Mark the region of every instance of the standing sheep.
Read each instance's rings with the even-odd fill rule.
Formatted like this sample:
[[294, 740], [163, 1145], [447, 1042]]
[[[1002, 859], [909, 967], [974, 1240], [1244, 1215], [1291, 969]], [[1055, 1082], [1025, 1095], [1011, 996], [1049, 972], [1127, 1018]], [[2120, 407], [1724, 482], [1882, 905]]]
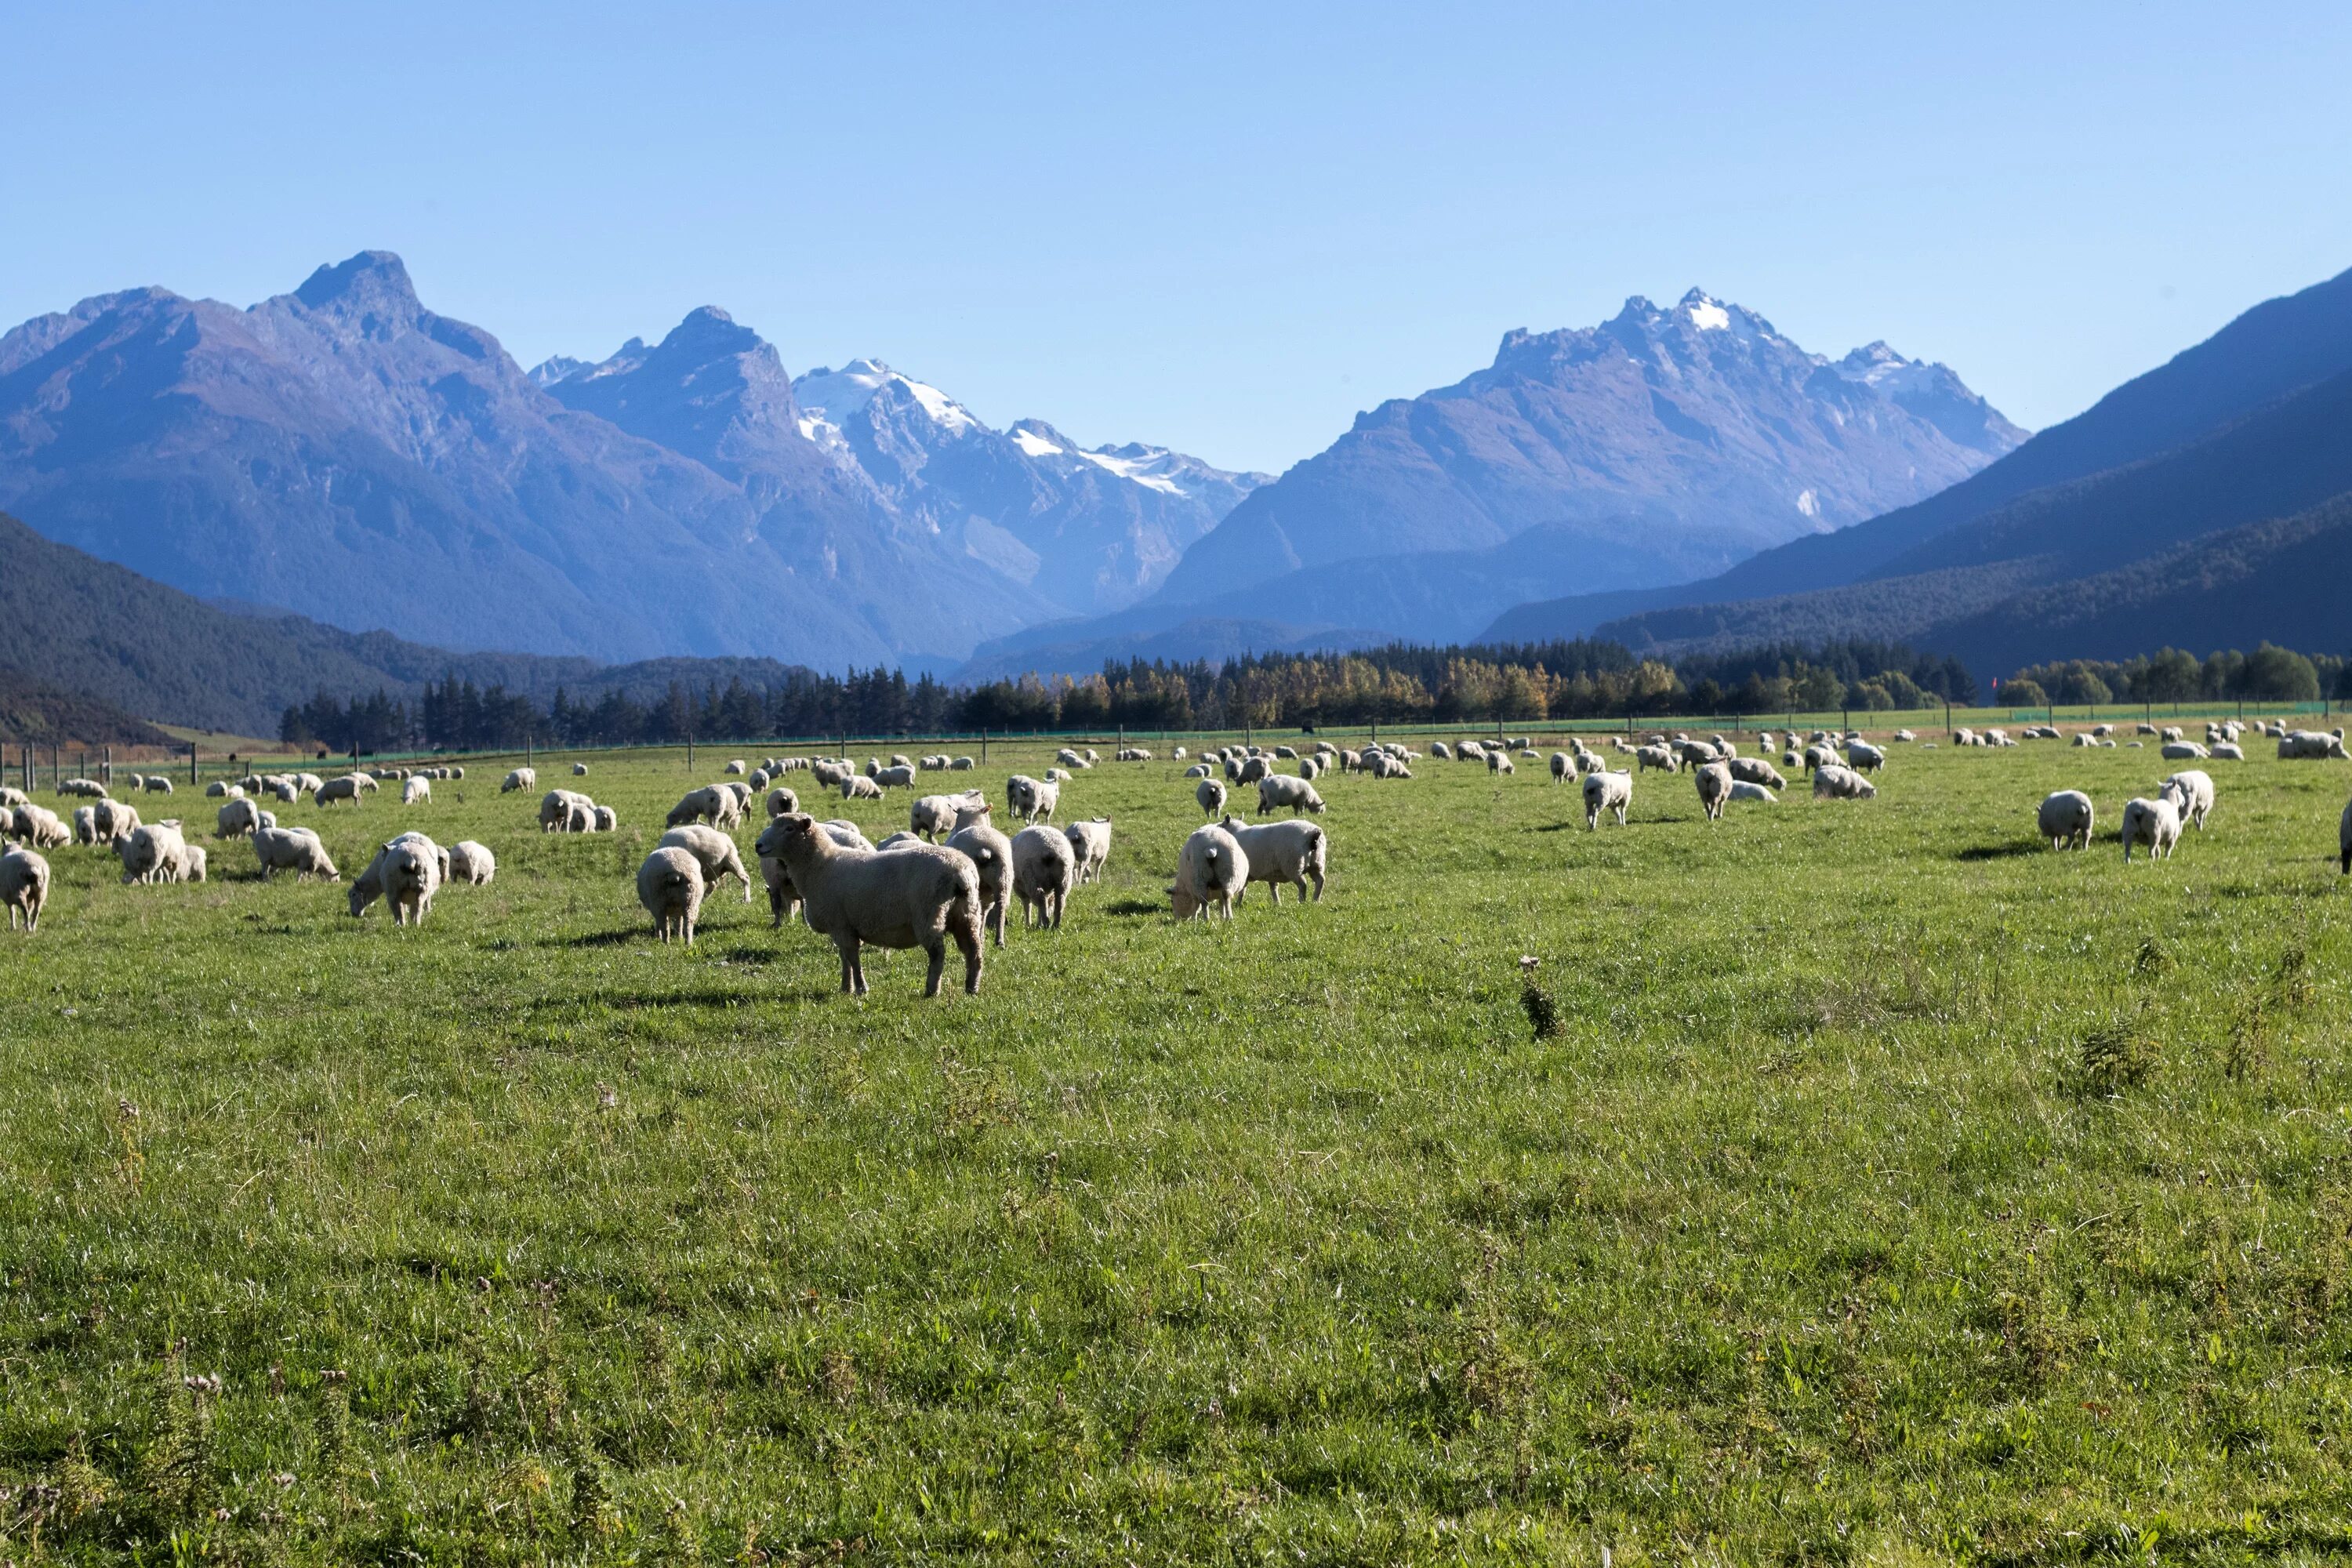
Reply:
[[528, 766], [512, 770], [506, 774], [500, 785], [500, 793], [529, 792], [536, 787], [536, 770]]
[[669, 810], [665, 821], [665, 827], [677, 826], [707, 818], [717, 827], [730, 830], [740, 821], [741, 805], [731, 790], [720, 785], [709, 785], [688, 792]]
[[961, 815], [959, 826], [946, 841], [946, 847], [965, 855], [976, 867], [983, 932], [992, 932], [996, 947], [1004, 947], [1004, 931], [1013, 882], [1011, 841], [987, 820], [990, 808], [983, 803], [975, 812]]
[[1247, 867], [1242, 892], [1236, 894], [1237, 903], [1244, 898], [1247, 883], [1267, 882], [1272, 901], [1278, 907], [1282, 884], [1295, 885], [1300, 901], [1308, 901], [1311, 880], [1313, 900], [1319, 902], [1326, 882], [1328, 837], [1320, 826], [1294, 820], [1253, 826], [1229, 816], [1221, 825], [1235, 842]]
[[1111, 848], [1111, 818], [1104, 816], [1073, 823], [1065, 829], [1074, 856], [1076, 884], [1099, 883]]
[[909, 809], [909, 829], [928, 842], [941, 840], [955, 830], [960, 804], [970, 797], [944, 795], [929, 795], [918, 798]]
[[766, 815], [771, 818], [799, 810], [799, 803], [795, 790], [783, 786], [770, 788], [765, 797]]
[[1814, 799], [1870, 799], [1875, 796], [1875, 787], [1857, 771], [1831, 763], [1813, 771], [1812, 793]]
[[1013, 891], [1024, 907], [1024, 927], [1048, 925], [1058, 930], [1069, 893], [1076, 881], [1076, 867], [1070, 839], [1066, 834], [1048, 826], [1028, 826], [1012, 838]]
[[[0, 852], [0, 902], [8, 909], [12, 932], [18, 928], [20, 917], [26, 934], [36, 933], [49, 890], [51, 875], [47, 861], [42, 856], [23, 847], [12, 846]], [[2352, 824], [2352, 814], [2347, 814], [2347, 822]]]
[[2071, 845], [2086, 850], [2093, 836], [2095, 817], [2094, 803], [2087, 794], [2074, 789], [2053, 792], [2041, 803], [2037, 816], [2039, 836], [2051, 842], [2053, 850], [2063, 850]]
[[1269, 775], [1258, 781], [1258, 815], [1264, 816], [1286, 805], [1296, 816], [1302, 810], [1320, 815], [1325, 809], [1325, 803], [1309, 783], [1303, 779], [1286, 775]]
[[431, 786], [429, 779], [420, 775], [412, 777], [404, 782], [401, 795], [401, 802], [404, 806], [431, 803]]
[[449, 874], [451, 881], [486, 887], [493, 881], [497, 868], [494, 855], [487, 847], [477, 841], [464, 839], [449, 847]]
[[840, 848], [806, 814], [792, 813], [775, 819], [761, 842], [771, 836], [803, 904], [803, 916], [812, 930], [833, 937], [841, 954], [844, 991], [862, 996], [867, 993], [860, 954], [862, 943], [895, 949], [921, 946], [930, 959], [924, 994], [935, 997], [940, 987], [947, 942], [951, 939], [966, 961], [966, 992], [977, 994], [983, 965], [977, 870], [971, 859], [950, 848], [920, 845], [883, 854]]
[[1625, 826], [1632, 795], [1633, 773], [1602, 772], [1583, 775], [1581, 790], [1589, 830], [1597, 830], [1603, 810], [1612, 811], [1619, 826]]
[[683, 849], [694, 857], [701, 872], [704, 895], [715, 894], [719, 882], [730, 874], [742, 884], [744, 903], [751, 902], [751, 885], [736, 844], [727, 834], [709, 826], [692, 824], [667, 829], [657, 842], [656, 847]]
[[269, 828], [256, 829], [250, 837], [263, 879], [269, 879], [278, 870], [295, 871], [299, 882], [319, 877], [330, 881], [340, 880], [340, 873], [317, 834], [308, 828]]
[[1194, 830], [1182, 846], [1174, 883], [1168, 889], [1174, 916], [1181, 920], [1204, 918], [1213, 906], [1230, 922], [1234, 903], [1249, 880], [1250, 866], [1237, 841], [1223, 826], [1209, 825]]
[[220, 808], [216, 815], [216, 837], [233, 838], [248, 835], [260, 826], [261, 813], [250, 799], [238, 798]]
[[1856, 772], [1865, 773], [1881, 770], [1885, 763], [1885, 754], [1880, 748], [1858, 740], [1847, 742], [1844, 750], [1849, 765]]
[[695, 857], [685, 848], [667, 846], [655, 848], [640, 865], [635, 880], [641, 903], [652, 918], [656, 937], [665, 944], [677, 938], [691, 948], [705, 889], [700, 867]]
[[2121, 837], [2126, 864], [2130, 863], [2136, 844], [2147, 844], [2150, 860], [2169, 858], [2182, 830], [2179, 813], [2172, 798], [2161, 796], [2158, 799], [2136, 798], [2126, 803], [2122, 817]]
[[443, 881], [444, 853], [424, 835], [405, 835], [385, 846], [379, 864], [378, 880], [397, 925], [422, 924]]
[[1195, 789], [1196, 801], [1208, 816], [1214, 817], [1223, 811], [1228, 796], [1224, 783], [1212, 778], [1203, 778]]
[[1693, 771], [1697, 795], [1706, 817], [1709, 821], [1719, 820], [1730, 794], [1733, 778], [1728, 765], [1722, 761], [1702, 763]]
[[315, 804], [322, 808], [337, 801], [348, 801], [357, 805], [364, 781], [360, 774], [348, 774], [323, 781], [315, 795]]
[[586, 776], [590, 771], [587, 763], [583, 762], [575, 762], [572, 766], [572, 776]]
[[2192, 825], [2200, 831], [2215, 801], [2215, 788], [2211, 776], [2200, 770], [2185, 770], [2169, 776], [2159, 788], [2158, 795], [2170, 795], [2185, 825]]

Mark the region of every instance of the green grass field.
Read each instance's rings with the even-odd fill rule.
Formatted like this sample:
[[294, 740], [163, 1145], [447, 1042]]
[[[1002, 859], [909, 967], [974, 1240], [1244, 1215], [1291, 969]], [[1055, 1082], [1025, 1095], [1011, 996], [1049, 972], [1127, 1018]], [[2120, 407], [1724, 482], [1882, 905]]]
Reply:
[[[2122, 803], [2173, 769], [2150, 751], [1896, 749], [1874, 803], [1738, 806], [1709, 826], [1685, 777], [1641, 776], [1629, 827], [1587, 834], [1570, 786], [1425, 760], [1412, 781], [1328, 780], [1333, 882], [1319, 906], [1250, 900], [1234, 924], [1173, 924], [1161, 889], [1198, 812], [1177, 762], [1102, 766], [1065, 786], [1063, 815], [1114, 818], [1113, 860], [1057, 934], [1013, 931], [975, 998], [920, 999], [920, 952], [870, 958], [871, 997], [843, 999], [831, 944], [720, 892], [692, 951], [654, 943], [632, 877], [671, 800], [717, 774], [718, 752], [594, 756], [582, 786], [621, 813], [617, 836], [546, 837], [487, 763], [426, 806], [301, 807], [349, 875], [402, 828], [492, 846], [496, 885], [445, 889], [421, 930], [344, 914], [344, 888], [254, 880], [249, 848], [214, 843], [208, 885], [123, 888], [110, 855], [67, 847], [42, 931], [0, 948], [0, 1559], [168, 1562], [2328, 1562], [2352, 1550], [2352, 1120], [2346, 901], [2334, 848], [2352, 769], [2274, 760], [2259, 739], [2169, 864], [2123, 866], [2114, 836]], [[2091, 853], [2055, 855], [2033, 839], [2032, 808], [2053, 787], [2087, 788], [2102, 819]], [[907, 791], [821, 810], [883, 833], [905, 824]], [[1520, 955], [1538, 955], [1557, 1031], [1538, 1039], [1521, 994]], [[996, 748], [978, 783], [1043, 770], [1051, 748]]]

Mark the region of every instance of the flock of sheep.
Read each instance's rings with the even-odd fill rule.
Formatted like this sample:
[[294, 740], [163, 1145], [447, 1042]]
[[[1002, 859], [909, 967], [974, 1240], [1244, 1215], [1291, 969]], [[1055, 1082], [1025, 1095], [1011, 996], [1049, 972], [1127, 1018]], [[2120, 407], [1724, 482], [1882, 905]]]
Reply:
[[[971, 757], [869, 759], [794, 757], [727, 761], [723, 781], [688, 791], [667, 814], [662, 837], [637, 869], [637, 891], [660, 939], [692, 942], [705, 898], [730, 875], [751, 900], [751, 880], [734, 836], [758, 803], [766, 817], [753, 846], [776, 927], [794, 914], [838, 947], [845, 992], [866, 994], [862, 948], [924, 949], [929, 963], [924, 994], [938, 994], [950, 942], [964, 958], [966, 992], [977, 993], [987, 937], [1003, 949], [1009, 904], [1018, 900], [1027, 926], [1059, 928], [1074, 889], [1099, 879], [1112, 846], [1108, 816], [1054, 826], [1063, 785], [1100, 762], [1096, 751], [1064, 747], [1040, 779], [1015, 773], [1005, 783], [1005, 814], [1021, 824], [1010, 837], [994, 825], [992, 805], [978, 788], [917, 796], [906, 828], [875, 844], [849, 819], [817, 820], [782, 778], [796, 772], [844, 799], [881, 799], [928, 773], [971, 772]], [[1253, 881], [1319, 900], [1328, 874], [1328, 841], [1315, 779], [1333, 772], [1408, 780], [1423, 753], [1391, 742], [1351, 750], [1319, 741], [1310, 748], [1234, 746], [1202, 752], [1183, 774], [1210, 821], [1183, 840], [1168, 895], [1178, 918], [1232, 917]], [[1888, 752], [1855, 732], [1761, 733], [1764, 756], [1745, 756], [1723, 735], [1608, 736], [1622, 768], [1576, 738], [1548, 759], [1553, 784], [1577, 778], [1589, 831], [1609, 815], [1623, 826], [1640, 772], [1690, 773], [1705, 816], [1717, 820], [1733, 802], [1776, 803], [1788, 780], [1769, 758], [1809, 775], [1816, 800], [1869, 800]], [[58, 784], [58, 795], [89, 800], [65, 819], [13, 788], [0, 787], [0, 896], [14, 929], [37, 930], [51, 879], [42, 850], [73, 843], [110, 847], [130, 884], [205, 880], [208, 853], [173, 818], [150, 823], [100, 780], [75, 777]], [[211, 785], [217, 838], [249, 840], [262, 874], [341, 879], [316, 830], [281, 824], [260, 801], [348, 803], [396, 781], [404, 805], [429, 804], [434, 779], [464, 779], [463, 767], [252, 775]], [[384, 842], [348, 890], [353, 917], [383, 899], [399, 925], [422, 921], [443, 886], [488, 884], [498, 868], [490, 849], [472, 840], [445, 847], [413, 831]], [[2185, 826], [2203, 826], [2216, 797], [2210, 773], [2186, 768], [2124, 806], [2119, 831], [2126, 862], [2144, 845], [2152, 859], [2170, 857]], [[2041, 802], [2036, 831], [2055, 848], [2089, 846], [2096, 816], [2088, 794], [2063, 789]], [[2168, 760], [2243, 760], [2242, 723], [2210, 722], [2200, 744], [2177, 728], [2137, 725]], [[542, 794], [537, 816], [541, 832], [614, 832], [618, 815], [575, 788]], [[1509, 774], [1538, 754], [1526, 738], [1429, 742], [1427, 755]], [[2281, 758], [2345, 758], [2344, 736], [2270, 725]], [[2064, 738], [2053, 725], [1954, 731], [1954, 745], [1995, 747]], [[2074, 746], [2145, 745], [2102, 723], [2074, 734]], [[1257, 822], [1227, 812], [1234, 789], [1255, 788]], [[2352, 876], [2352, 805], [2338, 825], [2342, 870]], [[535, 768], [507, 773], [500, 794], [537, 791]], [[172, 795], [169, 778], [130, 774], [131, 792]], [[1150, 762], [1151, 751], [1128, 746], [1114, 761]], [[1893, 741], [1936, 746], [1902, 729]]]

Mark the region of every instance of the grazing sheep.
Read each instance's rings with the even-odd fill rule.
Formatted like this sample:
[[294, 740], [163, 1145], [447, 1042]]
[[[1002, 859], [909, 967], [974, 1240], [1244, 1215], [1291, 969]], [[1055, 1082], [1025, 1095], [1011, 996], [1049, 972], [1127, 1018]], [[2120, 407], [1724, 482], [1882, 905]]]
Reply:
[[2210, 747], [2210, 755], [2213, 760], [2245, 761], [2245, 754], [2242, 748], [2232, 742], [2224, 741], [2216, 742]]
[[315, 796], [315, 803], [322, 808], [338, 801], [347, 801], [357, 805], [364, 783], [372, 786], [372, 781], [365, 781], [362, 775], [348, 774], [323, 781]]
[[1735, 782], [1746, 782], [1775, 790], [1786, 788], [1786, 779], [1763, 758], [1734, 758], [1726, 763]]
[[[770, 898], [773, 924], [780, 928], [801, 900], [781, 857], [782, 836], [776, 825], [781, 818], [772, 818], [759, 837], [754, 846]], [[876, 848], [852, 823], [838, 820], [818, 823], [818, 828], [841, 847], [870, 852]]]
[[1025, 828], [1012, 838], [1013, 891], [1024, 908], [1024, 930], [1034, 924], [1059, 927], [1068, 894], [1076, 881], [1076, 858], [1066, 833], [1043, 826]]
[[915, 782], [916, 771], [912, 766], [895, 764], [877, 771], [872, 776], [874, 782], [882, 788], [911, 786]]
[[748, 773], [747, 762], [743, 759], [729, 759], [725, 763], [722, 772], [728, 775], [742, 775]]
[[975, 760], [969, 755], [956, 757], [949, 765], [949, 772], [972, 771], [976, 766]]
[[694, 857], [701, 873], [704, 894], [714, 894], [719, 882], [730, 874], [742, 884], [744, 903], [751, 901], [751, 884], [734, 841], [728, 834], [709, 826], [696, 824], [669, 828], [657, 842], [656, 847], [683, 849]]
[[841, 793], [844, 799], [884, 799], [884, 789], [872, 777], [853, 774], [842, 779]]
[[1730, 785], [1729, 800], [1748, 801], [1768, 804], [1778, 804], [1778, 797], [1771, 790], [1761, 784], [1743, 779], [1735, 779]]
[[79, 846], [95, 845], [99, 840], [95, 812], [91, 807], [85, 806], [75, 809], [69, 821], [73, 843]]
[[977, 872], [982, 932], [992, 932], [996, 947], [1004, 947], [1004, 928], [1013, 879], [1012, 842], [986, 819], [990, 808], [983, 803], [965, 818], [946, 841], [946, 847], [962, 854], [973, 863]]
[[[1601, 772], [1584, 775], [1580, 787], [1589, 830], [1597, 830], [1603, 810], [1612, 812], [1620, 826], [1625, 826], [1632, 796], [1633, 774], [1630, 773]], [[1678, 771], [1670, 767], [1667, 772]]]
[[572, 766], [572, 772], [574, 776], [586, 776], [589, 772], [589, 765], [583, 762], [575, 762]]
[[398, 925], [421, 924], [430, 910], [435, 896], [446, 877], [446, 854], [423, 834], [403, 835], [384, 846], [377, 865], [378, 883]]
[[49, 890], [52, 872], [45, 858], [28, 849], [12, 846], [0, 852], [0, 902], [8, 909], [12, 931], [18, 929], [20, 919], [27, 934], [36, 933]]
[[1806, 747], [1801, 757], [1801, 765], [1809, 774], [1823, 767], [1837, 765], [1837, 753], [1828, 744], [1813, 743]]
[[1076, 885], [1099, 882], [1110, 851], [1112, 837], [1111, 818], [1105, 816], [1071, 823], [1065, 830], [1074, 856]]
[[706, 819], [721, 829], [732, 829], [740, 821], [741, 805], [732, 790], [715, 784], [689, 791], [667, 812], [664, 827], [677, 826]]
[[1050, 823], [1058, 805], [1058, 784], [1047, 781], [1041, 781], [1016, 774], [1012, 776], [1007, 783], [1008, 814], [1021, 816], [1024, 823], [1032, 823], [1041, 819]]
[[926, 841], [937, 841], [954, 832], [961, 803], [970, 797], [944, 795], [928, 795], [917, 799], [909, 809], [909, 829]]
[[1680, 772], [1681, 761], [1675, 752], [1662, 744], [1645, 744], [1637, 748], [1634, 753], [1636, 763], [1635, 773], [1655, 769], [1671, 773]]
[[2297, 730], [2278, 736], [2277, 753], [2279, 760], [2321, 760], [2345, 757], [2347, 753], [2343, 739], [2331, 734]]
[[401, 794], [401, 803], [404, 805], [429, 804], [431, 800], [430, 780], [423, 776], [413, 776], [404, 782]]
[[1196, 801], [1207, 815], [1213, 818], [1223, 812], [1229, 794], [1224, 784], [1213, 778], [1202, 778], [1194, 791]]
[[2075, 789], [2052, 793], [2041, 804], [2037, 816], [2039, 836], [2050, 841], [2053, 850], [2063, 850], [2071, 845], [2087, 850], [2094, 831], [2095, 809], [2090, 795]]
[[1168, 888], [1173, 914], [1180, 920], [1205, 918], [1213, 905], [1228, 921], [1233, 919], [1234, 905], [1248, 882], [1251, 866], [1237, 839], [1226, 828], [1213, 824], [1193, 830], [1181, 847], [1174, 883]]
[[1556, 785], [1571, 775], [1575, 769], [1575, 760], [1569, 752], [1556, 751], [1549, 757], [1549, 770], [1551, 780]]
[[448, 879], [453, 882], [485, 887], [493, 881], [497, 870], [495, 858], [488, 848], [478, 841], [463, 840], [450, 847], [448, 854]]
[[1866, 773], [1883, 769], [1885, 762], [1885, 753], [1879, 748], [1857, 740], [1847, 742], [1844, 750], [1848, 763], [1854, 771]]
[[[922, 947], [929, 960], [924, 994], [934, 997], [940, 990], [948, 941], [952, 940], [966, 962], [966, 993], [977, 994], [983, 966], [978, 873], [973, 861], [959, 850], [920, 845], [884, 854], [840, 848], [806, 814], [793, 813], [775, 819], [761, 842], [774, 835], [775, 846], [803, 905], [803, 916], [812, 931], [833, 937], [841, 954], [844, 991], [863, 996], [867, 991], [860, 955], [862, 943], [894, 949]], [[1067, 840], [1054, 837], [1067, 854]]]
[[587, 795], [567, 789], [553, 789], [543, 795], [539, 810], [539, 822], [541, 832], [574, 832], [593, 831], [594, 803]]
[[143, 789], [149, 793], [159, 793], [169, 795], [174, 793], [174, 787], [172, 780], [164, 775], [148, 775], [143, 782]]
[[1264, 816], [1283, 806], [1288, 806], [1296, 816], [1301, 810], [1319, 815], [1326, 809], [1324, 801], [1307, 780], [1285, 775], [1269, 775], [1258, 782], [1258, 815]]
[[1708, 762], [1693, 769], [1697, 795], [1706, 817], [1709, 821], [1719, 820], [1730, 795], [1733, 779], [1727, 763], [1721, 762]]
[[2161, 729], [2159, 737], [2162, 742], [2170, 742], [2182, 741], [2184, 732], [2179, 726], [2168, 726]]
[[47, 808], [28, 802], [16, 807], [13, 815], [12, 836], [25, 841], [36, 848], [58, 847], [70, 843], [71, 834], [66, 823]]
[[77, 777], [60, 781], [56, 787], [56, 793], [60, 795], [88, 798], [106, 798], [109, 791], [102, 783], [92, 779]]
[[2129, 864], [2136, 844], [2147, 844], [2151, 859], [2169, 858], [2179, 837], [2182, 825], [2173, 798], [2161, 796], [2156, 799], [2136, 798], [2126, 803], [2123, 812], [2121, 833], [2125, 862]]
[[2207, 748], [2200, 743], [2176, 740], [2168, 742], [2160, 747], [2159, 755], [2166, 760], [2195, 760], [2207, 758], [2209, 754]]
[[263, 879], [268, 880], [278, 870], [295, 871], [298, 881], [306, 881], [316, 876], [330, 881], [340, 880], [340, 873], [316, 833], [309, 828], [257, 827], [250, 837]]
[[169, 821], [144, 826], [113, 844], [124, 869], [121, 880], [126, 884], [186, 880], [189, 865], [188, 849], [177, 823]]
[[1857, 771], [1831, 763], [1815, 770], [1812, 778], [1812, 793], [1815, 799], [1868, 799], [1875, 796], [1875, 787]]
[[1486, 757], [1490, 773], [1498, 774], [1507, 774], [1515, 773], [1515, 766], [1511, 759], [1499, 752], [1489, 751]]
[[640, 865], [636, 879], [640, 901], [653, 920], [656, 935], [664, 944], [679, 938], [691, 948], [705, 888], [701, 868], [694, 855], [683, 847], [664, 845], [654, 849]]
[[512, 770], [506, 774], [501, 784], [499, 793], [529, 792], [536, 787], [536, 778], [535, 768], [525, 767]]
[[765, 799], [766, 814], [771, 818], [798, 810], [800, 805], [796, 793], [789, 787], [778, 786], [768, 790]]
[[2159, 787], [2158, 796], [2171, 798], [2185, 825], [2191, 824], [2201, 831], [2208, 815], [2215, 803], [2215, 786], [2210, 775], [2200, 770], [2186, 770], [2168, 776]]
[[1247, 867], [1243, 888], [1235, 896], [1236, 902], [1244, 901], [1248, 882], [1267, 882], [1272, 901], [1278, 907], [1282, 884], [1294, 885], [1300, 901], [1308, 901], [1311, 880], [1313, 901], [1319, 901], [1326, 881], [1328, 837], [1322, 826], [1296, 820], [1253, 826], [1229, 816], [1219, 825], [1234, 838]]

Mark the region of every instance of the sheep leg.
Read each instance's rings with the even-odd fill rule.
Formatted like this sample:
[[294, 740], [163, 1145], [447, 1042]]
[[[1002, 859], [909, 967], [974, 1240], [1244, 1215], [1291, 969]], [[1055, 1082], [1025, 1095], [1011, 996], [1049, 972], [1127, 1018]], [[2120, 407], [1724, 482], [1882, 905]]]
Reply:
[[984, 947], [982, 938], [982, 918], [977, 910], [966, 910], [960, 912], [951, 910], [948, 933], [954, 941], [964, 959], [966, 972], [965, 989], [968, 995], [977, 995], [984, 960]]
[[866, 993], [859, 951], [859, 940], [853, 932], [845, 932], [835, 939], [841, 959], [843, 980], [842, 988], [845, 993], [861, 995]]
[[928, 959], [927, 975], [923, 994], [927, 999], [938, 996], [942, 979], [946, 952], [946, 944], [943, 936], [937, 932], [929, 932], [922, 944]]

